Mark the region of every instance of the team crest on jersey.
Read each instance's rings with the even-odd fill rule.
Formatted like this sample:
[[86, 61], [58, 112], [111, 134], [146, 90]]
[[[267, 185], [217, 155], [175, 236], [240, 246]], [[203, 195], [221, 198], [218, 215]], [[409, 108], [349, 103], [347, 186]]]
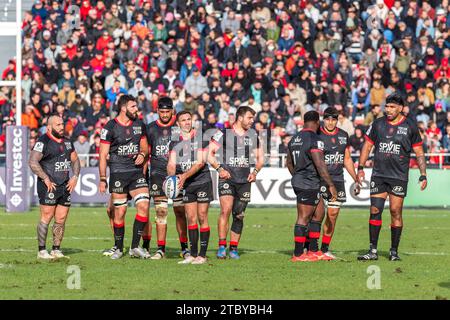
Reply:
[[317, 145], [320, 150], [324, 150], [324, 142], [319, 140], [318, 142], [317, 140]]
[[108, 130], [104, 128], [101, 130], [101, 138], [102, 140], [106, 140], [108, 132]]
[[397, 134], [400, 135], [407, 135], [408, 133], [408, 128], [404, 127], [398, 127]]
[[36, 142], [36, 143], [33, 149], [35, 151], [43, 153], [41, 152], [43, 152], [43, 148], [44, 146], [43, 142]]
[[71, 144], [70, 142], [65, 142], [65, 145], [67, 150], [71, 150], [72, 149]]
[[347, 144], [347, 138], [345, 137], [338, 137], [339, 141], [340, 146], [341, 145], [343, 145]]
[[136, 135], [141, 135], [142, 133], [142, 129], [139, 125], [138, 127], [133, 127], [133, 133]]

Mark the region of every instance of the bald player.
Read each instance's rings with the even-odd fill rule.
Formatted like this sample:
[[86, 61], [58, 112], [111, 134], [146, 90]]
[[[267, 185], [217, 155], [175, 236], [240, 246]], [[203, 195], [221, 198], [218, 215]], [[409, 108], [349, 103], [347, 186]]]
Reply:
[[[39, 138], [30, 154], [29, 165], [31, 169], [38, 177], [37, 186], [40, 208], [40, 220], [37, 227], [38, 247], [38, 251], [37, 258], [47, 260], [57, 259], [65, 257], [60, 248], [64, 236], [65, 226], [71, 203], [71, 193], [74, 189], [77, 183], [80, 172], [80, 162], [77, 154], [71, 141], [64, 137], [64, 126], [63, 119], [57, 115], [52, 115], [48, 120], [47, 133]], [[52, 250], [49, 254], [46, 248], [46, 242], [49, 225], [53, 218], [54, 221], [52, 228], [53, 236], [53, 245]], [[72, 169], [73, 176], [69, 178], [69, 173]]]

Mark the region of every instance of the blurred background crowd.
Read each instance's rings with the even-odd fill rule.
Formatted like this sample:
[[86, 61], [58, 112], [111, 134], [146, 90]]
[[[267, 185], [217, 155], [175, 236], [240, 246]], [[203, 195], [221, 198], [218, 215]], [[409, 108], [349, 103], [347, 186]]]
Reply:
[[[37, 0], [25, 15], [23, 22], [22, 78], [23, 104], [22, 124], [31, 128], [30, 148], [45, 131], [48, 115], [56, 112], [64, 118], [66, 135], [73, 140], [79, 154], [97, 154], [99, 147], [99, 134], [103, 124], [116, 115], [115, 104], [121, 94], [131, 94], [137, 98], [145, 123], [157, 120], [156, 106], [159, 96], [170, 96], [177, 110], [189, 110], [194, 113], [195, 127], [204, 129], [232, 127], [237, 107], [247, 104], [257, 112], [255, 130], [266, 132], [271, 143], [268, 152], [275, 159], [272, 164], [283, 163], [277, 154], [284, 154], [290, 137], [303, 126], [302, 115], [309, 110], [323, 111], [329, 106], [335, 106], [340, 112], [338, 126], [349, 133], [352, 152], [357, 155], [364, 141], [363, 133], [373, 120], [383, 115], [386, 95], [399, 90], [407, 103], [403, 113], [417, 120], [427, 153], [444, 153], [450, 150], [450, 44], [449, 40], [450, 10], [449, 0], [410, 1], [392, 0], [358, 1], [303, 0], [297, 1], [233, 0], [227, 1], [178, 0]], [[15, 88], [1, 87], [0, 92], [0, 154], [5, 152], [5, 126], [15, 123]], [[6, 69], [2, 71], [2, 80], [14, 80], [16, 61], [11, 59]], [[450, 159], [432, 155], [428, 160], [431, 166]], [[83, 165], [97, 166], [97, 157], [83, 158]], [[79, 7], [69, 11], [71, 5]]]

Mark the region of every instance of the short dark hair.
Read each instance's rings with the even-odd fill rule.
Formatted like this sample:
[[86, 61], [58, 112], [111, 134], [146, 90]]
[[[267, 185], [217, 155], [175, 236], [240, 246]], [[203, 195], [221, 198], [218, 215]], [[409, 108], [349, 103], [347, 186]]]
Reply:
[[318, 122], [320, 118], [319, 113], [316, 111], [313, 110], [306, 112], [304, 116], [304, 121], [305, 123], [310, 122]]
[[191, 112], [186, 110], [181, 110], [183, 111], [178, 112], [176, 116], [176, 121], [178, 121], [181, 116], [187, 114], [189, 114], [192, 118], [192, 114]]
[[158, 108], [161, 109], [173, 109], [173, 102], [171, 98], [165, 96], [160, 98], [159, 97], [158, 104]]
[[256, 115], [256, 111], [255, 110], [248, 106], [241, 106], [237, 109], [236, 116], [237, 117], [242, 116], [242, 117], [248, 112], [249, 112], [254, 116]]
[[337, 109], [335, 107], [331, 106], [326, 109], [325, 110], [323, 116], [324, 119], [330, 117], [337, 119], [338, 119], [339, 113]]
[[389, 95], [386, 99], [386, 105], [390, 103], [392, 103], [404, 106], [405, 104], [404, 100], [401, 94], [397, 92], [393, 92], [393, 93]]
[[128, 102], [132, 101], [136, 102], [136, 99], [131, 95], [124, 94], [119, 98], [117, 104], [119, 112], [122, 106], [127, 106]]

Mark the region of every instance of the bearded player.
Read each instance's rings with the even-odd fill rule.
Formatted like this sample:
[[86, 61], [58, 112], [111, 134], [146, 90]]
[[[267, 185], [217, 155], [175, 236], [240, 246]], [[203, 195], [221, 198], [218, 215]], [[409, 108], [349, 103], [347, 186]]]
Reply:
[[[169, 159], [167, 167], [167, 172], [169, 176], [175, 175], [177, 171], [182, 172], [178, 175], [179, 181], [179, 188], [183, 190], [183, 200], [187, 217], [190, 246], [190, 254], [178, 263], [185, 264], [203, 264], [207, 262], [206, 256], [210, 234], [210, 229], [208, 221], [208, 213], [209, 205], [213, 198], [212, 182], [211, 175], [209, 168], [206, 164], [209, 141], [205, 141], [201, 133], [192, 128], [192, 114], [188, 111], [182, 111], [177, 114], [177, 123], [180, 128], [180, 136], [178, 137], [172, 137], [169, 147]], [[198, 244], [200, 238], [200, 250], [198, 250]], [[198, 229], [198, 224], [200, 224], [200, 235]]]
[[[156, 223], [157, 241], [158, 249], [151, 259], [162, 259], [165, 255], [166, 238], [167, 230], [168, 200], [163, 190], [163, 183], [167, 176], [167, 168], [169, 149], [172, 134], [179, 134], [179, 129], [175, 124], [175, 119], [172, 99], [168, 97], [161, 97], [158, 102], [158, 113], [159, 119], [151, 123], [147, 127], [147, 135], [150, 151], [150, 166], [151, 168], [149, 178], [149, 193], [154, 202], [156, 214]], [[176, 199], [174, 199], [173, 204], [176, 221], [176, 227], [178, 232], [181, 249], [180, 257], [184, 258], [189, 254], [187, 242], [187, 223], [182, 196], [181, 195]], [[148, 250], [149, 239], [144, 237], [144, 243], [143, 247]]]
[[420, 173], [419, 181], [422, 192], [427, 186], [426, 163], [422, 145], [422, 140], [415, 120], [405, 116], [402, 112], [404, 101], [399, 93], [395, 92], [386, 98], [385, 115], [375, 120], [366, 132], [366, 141], [361, 152], [358, 169], [358, 177], [361, 182], [365, 179], [364, 166], [372, 149], [374, 148], [374, 161], [370, 186], [370, 202], [371, 200], [369, 227], [370, 248], [367, 254], [359, 256], [357, 260], [378, 260], [377, 246], [382, 223], [382, 214], [387, 197], [389, 197], [389, 202], [391, 218], [391, 245], [389, 257], [390, 262], [400, 260], [398, 249], [403, 226], [402, 212], [404, 199], [407, 194], [407, 190], [410, 156], [413, 151], [416, 155]]
[[[288, 145], [287, 165], [288, 169], [292, 176], [291, 183], [297, 198], [297, 220], [294, 229], [295, 250], [291, 262], [297, 262], [316, 261], [321, 260], [323, 254], [319, 253], [318, 246], [318, 240], [320, 236], [321, 222], [323, 221], [315, 218], [314, 213], [319, 202], [320, 180], [324, 180], [331, 194], [330, 201], [334, 202], [337, 198], [337, 192], [333, 182], [328, 172], [324, 159], [324, 143], [320, 139], [316, 133], [320, 126], [319, 119], [319, 114], [315, 111], [310, 111], [304, 114], [304, 127], [301, 131], [294, 135]], [[308, 252], [304, 253], [305, 244], [307, 235], [310, 239], [310, 244]]]
[[319, 137], [324, 143], [324, 158], [328, 171], [337, 190], [337, 197], [336, 201], [331, 201], [331, 195], [325, 182], [321, 179], [321, 185], [320, 189], [321, 197], [314, 216], [318, 221], [322, 221], [325, 214], [325, 201], [327, 205], [326, 218], [323, 228], [321, 251], [325, 256], [321, 260], [335, 260], [334, 255], [329, 251], [329, 247], [335, 228], [337, 219], [341, 206], [346, 200], [346, 194], [343, 169], [345, 168], [352, 178], [355, 186], [354, 193], [357, 195], [360, 191], [360, 185], [358, 181], [356, 172], [349, 148], [349, 138], [347, 133], [343, 130], [337, 128], [338, 116], [339, 114], [337, 109], [333, 107], [329, 107], [324, 111], [323, 118], [324, 125], [320, 127]]
[[150, 257], [139, 245], [144, 228], [148, 221], [149, 211], [149, 202], [148, 185], [144, 173], [144, 164], [147, 156], [148, 146], [145, 130], [145, 125], [138, 118], [138, 107], [135, 99], [129, 95], [124, 95], [119, 98], [118, 103], [119, 115], [114, 119], [109, 121], [102, 130], [101, 135], [99, 170], [100, 178], [99, 191], [104, 194], [108, 185], [106, 175], [107, 158], [109, 154], [110, 180], [109, 190], [114, 207], [114, 235], [116, 250], [110, 259], [119, 259], [123, 256], [125, 227], [125, 218], [128, 202], [128, 193], [134, 201], [137, 211], [134, 223], [132, 241], [130, 249], [130, 256], [145, 259]]
[[[71, 203], [71, 193], [74, 189], [77, 183], [80, 172], [80, 162], [76, 153], [73, 145], [68, 139], [64, 138], [64, 124], [63, 120], [60, 116], [54, 115], [48, 118], [47, 133], [39, 138], [30, 154], [29, 165], [32, 171], [38, 176], [37, 185], [40, 207], [40, 221], [37, 227], [38, 245], [39, 249], [37, 258], [46, 260], [57, 259], [65, 257], [60, 248], [61, 243], [64, 235], [66, 221], [69, 211]], [[52, 219], [55, 219], [52, 227], [53, 235], [53, 247], [50, 255], [46, 249], [46, 242], [49, 225]], [[69, 179], [69, 173], [71, 169], [74, 175]]]
[[[219, 243], [219, 247], [216, 258], [225, 259], [227, 255], [226, 251], [227, 237], [229, 226], [229, 218], [232, 213], [233, 219], [231, 226], [230, 236], [229, 257], [233, 259], [239, 259], [238, 248], [238, 244], [240, 240], [243, 228], [243, 222], [246, 208], [251, 196], [251, 183], [255, 182], [258, 173], [264, 165], [264, 153], [256, 132], [252, 127], [254, 122], [254, 118], [256, 113], [251, 107], [243, 106], [236, 111], [236, 122], [233, 126], [233, 129], [226, 129], [218, 131], [211, 139], [212, 142], [209, 148], [208, 162], [219, 174], [219, 183], [218, 185], [221, 211], [218, 222]], [[216, 155], [220, 150], [219, 161], [216, 159]], [[256, 167], [251, 171], [253, 163]]]

